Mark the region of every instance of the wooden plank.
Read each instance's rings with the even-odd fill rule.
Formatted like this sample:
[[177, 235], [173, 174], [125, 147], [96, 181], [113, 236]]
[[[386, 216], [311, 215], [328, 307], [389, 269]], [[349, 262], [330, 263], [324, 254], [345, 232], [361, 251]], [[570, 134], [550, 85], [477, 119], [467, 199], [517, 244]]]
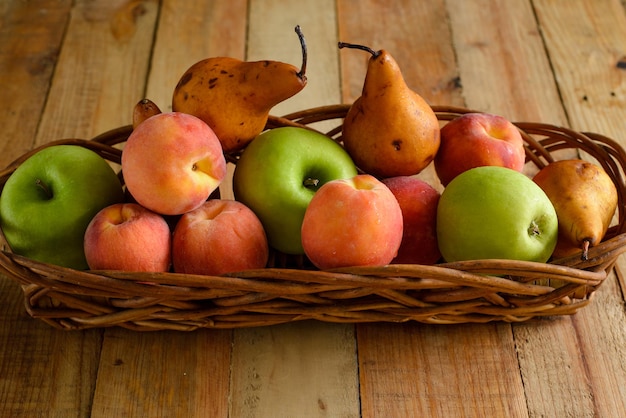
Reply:
[[[98, 379], [105, 384], [96, 387], [92, 416], [144, 416], [227, 417], [232, 331], [199, 330], [192, 333], [157, 333], [148, 335], [120, 329], [110, 329], [105, 334]], [[245, 41], [246, 2], [241, 0], [227, 2], [195, 0], [187, 2], [163, 1], [145, 95], [157, 103], [163, 111], [171, 111], [171, 97], [175, 86], [183, 72], [192, 64], [206, 57], [224, 55], [243, 58]]]
[[451, 30], [453, 34], [463, 92], [467, 107], [477, 110], [499, 114], [513, 121], [525, 121], [542, 122], [557, 125], [567, 125], [567, 119], [560, 103], [559, 92], [555, 85], [551, 68], [542, 43], [541, 34], [537, 27], [530, 1], [500, 3], [489, 0], [470, 2], [459, 0], [453, 0], [448, 3]]
[[356, 352], [353, 327], [315, 322], [303, 322], [267, 327], [254, 328], [235, 331], [232, 365], [231, 417], [359, 417], [359, 409]]
[[442, 417], [470, 417], [474, 416], [497, 417], [525, 416], [525, 401], [521, 391], [514, 344], [510, 326], [499, 324], [434, 326], [409, 324], [391, 326], [382, 324], [357, 327], [358, 334], [363, 417], [396, 417], [407, 416]]
[[[7, 300], [18, 297], [16, 289], [3, 285], [1, 291], [3, 308], [0, 314], [0, 401], [0, 416], [12, 417], [41, 416], [68, 417], [87, 417], [89, 413], [96, 379], [102, 332], [96, 329], [84, 332], [61, 332], [38, 320], [34, 320], [15, 308], [15, 299]], [[18, 305], [23, 311], [23, 303]]]
[[202, 330], [194, 332], [141, 332], [112, 330], [106, 333], [98, 373], [98, 383], [93, 403], [91, 417], [120, 417], [131, 416], [154, 417], [228, 417], [228, 390], [230, 355], [232, 336], [230, 331], [214, 331]]
[[[62, 333], [27, 315], [24, 310], [23, 293], [16, 283], [1, 275], [0, 282], [0, 416], [50, 416], [81, 417], [88, 416], [97, 370], [101, 336], [101, 331], [89, 331], [81, 333]], [[7, 111], [0, 112], [0, 123], [3, 127], [3, 138], [0, 144], [0, 164], [4, 166], [32, 147], [63, 38], [65, 27], [69, 19], [72, 1], [54, 1], [35, 2], [3, 2], [1, 7], [0, 42], [0, 100]]]
[[621, 141], [626, 144], [625, 126], [623, 116], [626, 111], [625, 88], [626, 70], [618, 64], [626, 60], [626, 14], [622, 5], [618, 0], [585, 1], [577, 0], [573, 2], [559, 1], [555, 2], [541, 0], [534, 2], [538, 18], [546, 39], [546, 47], [550, 55], [570, 121], [571, 127], [578, 130], [593, 130]]
[[[417, 324], [395, 325], [357, 325], [362, 415], [366, 417], [385, 416], [526, 416], [525, 404], [522, 384], [517, 368], [515, 349], [510, 327], [506, 324], [435, 327]], [[349, 1], [339, 1], [340, 38], [348, 42], [368, 44], [375, 49], [387, 49], [397, 60], [409, 85], [432, 104], [465, 105], [459, 86], [465, 82], [463, 73], [457, 73], [453, 43], [449, 30], [448, 11], [443, 1], [425, 2], [396, 2], [388, 5], [373, 1], [361, 4], [357, 11]], [[360, 94], [366, 57], [361, 57], [358, 62], [352, 57], [356, 52], [343, 51], [342, 56], [342, 79], [344, 83], [344, 101], [351, 101]], [[395, 8], [393, 21], [386, 21], [385, 17], [390, 15], [388, 7]], [[376, 31], [364, 30], [371, 27], [384, 28]]]
[[[353, 325], [304, 322], [268, 327], [236, 330], [233, 349], [231, 404], [231, 417], [254, 416], [306, 417], [329, 416], [358, 417], [359, 413], [356, 350]], [[300, 24], [308, 43], [309, 57], [307, 72], [309, 83], [302, 92], [276, 107], [272, 113], [279, 114], [316, 106], [337, 103], [340, 97], [337, 55], [334, 2], [313, 0], [288, 2], [274, 1], [250, 1], [248, 46], [246, 60], [271, 59], [301, 65], [300, 48], [293, 27]]]
[[[546, 44], [572, 128], [601, 133], [617, 140], [626, 147], [623, 117], [626, 106], [624, 91], [626, 72], [617, 65], [626, 50], [626, 14], [619, 0], [596, 2], [588, 1], [541, 1], [534, 2], [538, 19], [545, 37]], [[559, 339], [559, 344], [578, 358], [585, 372], [577, 375], [568, 363], [545, 368], [537, 358], [530, 358], [528, 364], [523, 363], [523, 372], [532, 383], [543, 379], [544, 385], [530, 385], [529, 399], [534, 399], [531, 395], [545, 391], [551, 385], [546, 374], [552, 377], [557, 373], [567, 373], [580, 380], [580, 385], [586, 388], [570, 400], [583, 405], [575, 409], [571, 403], [561, 402], [556, 407], [548, 402], [540, 407], [533, 402], [529, 402], [529, 409], [544, 413], [572, 411], [579, 416], [616, 416], [626, 411], [626, 390], [621, 382], [626, 381], [626, 350], [626, 337], [623, 333], [625, 320], [623, 280], [619, 282], [613, 273], [595, 294], [592, 303], [572, 319], [572, 327], [576, 338]], [[620, 257], [617, 266], [617, 275], [622, 276], [626, 270], [624, 258]]]
[[89, 138], [110, 129], [131, 123], [133, 105], [143, 96], [158, 5], [154, 1], [144, 2], [133, 0], [115, 0], [107, 2], [78, 1], [75, 5], [46, 105], [45, 111], [38, 131], [36, 143], [40, 144], [57, 139], [70, 137]]
[[35, 5], [21, 2], [4, 2], [1, 10], [2, 18], [0, 29], [0, 82], [1, 87], [0, 94], [4, 108], [9, 110], [0, 113], [0, 122], [3, 127], [3, 139], [0, 143], [0, 166], [4, 167], [11, 161], [31, 148], [36, 132], [40, 116], [45, 104], [47, 93], [63, 37], [63, 30], [67, 23], [72, 1], [64, 1], [45, 1]]

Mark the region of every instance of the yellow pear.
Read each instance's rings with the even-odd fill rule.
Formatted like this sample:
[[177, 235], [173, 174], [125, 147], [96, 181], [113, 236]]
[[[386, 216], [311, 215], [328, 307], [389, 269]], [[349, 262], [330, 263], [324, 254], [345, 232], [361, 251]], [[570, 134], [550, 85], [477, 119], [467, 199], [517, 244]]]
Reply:
[[556, 248], [553, 255], [558, 258], [574, 254], [581, 251], [583, 260], [587, 259], [587, 249], [600, 243], [607, 231], [617, 207], [618, 199], [617, 189], [609, 175], [599, 166], [587, 161], [576, 159], [570, 159], [553, 162], [544, 167], [532, 178], [544, 191], [548, 196], [553, 204], [557, 213], [559, 225], [559, 235]]
[[440, 146], [440, 126], [436, 115], [427, 102], [418, 94], [408, 87], [395, 59], [385, 50], [374, 51], [368, 47], [340, 42], [339, 48], [347, 47], [365, 50], [372, 54], [369, 60], [361, 96], [352, 104], [344, 120], [342, 135], [344, 146], [358, 167], [368, 173], [381, 178], [416, 174], [422, 171], [434, 158]]
[[194, 64], [183, 74], [174, 90], [172, 105], [173, 111], [188, 113], [200, 118], [212, 128], [218, 137], [225, 152], [232, 152], [242, 149], [264, 129], [271, 109], [277, 104], [293, 96], [305, 87], [307, 80], [305, 75], [307, 54], [305, 40], [298, 25], [295, 30], [299, 37], [302, 49], [303, 61], [300, 69], [290, 64], [277, 61], [244, 61], [229, 57], [213, 57], [202, 60]]

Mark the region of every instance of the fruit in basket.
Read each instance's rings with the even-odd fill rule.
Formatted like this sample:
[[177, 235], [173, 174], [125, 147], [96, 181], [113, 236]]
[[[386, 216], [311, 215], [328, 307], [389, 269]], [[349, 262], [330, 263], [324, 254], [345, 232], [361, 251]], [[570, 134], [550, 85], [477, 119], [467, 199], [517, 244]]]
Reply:
[[414, 176], [399, 176], [382, 180], [395, 196], [401, 208], [403, 217], [403, 232], [402, 241], [397, 255], [391, 263], [398, 264], [433, 264], [439, 260], [441, 255], [438, 247], [436, 229], [436, 214], [440, 193], [428, 183]]
[[434, 161], [434, 166], [441, 183], [445, 186], [455, 177], [462, 172], [478, 166], [500, 166], [522, 171], [525, 163], [525, 155], [524, 142], [520, 133], [516, 126], [506, 118], [498, 115], [486, 113], [467, 113], [452, 120], [441, 128], [441, 144]]
[[136, 103], [133, 109], [132, 117], [132, 121], [133, 129], [137, 127], [140, 123], [152, 116], [162, 113], [159, 107], [152, 101], [146, 98], [145, 98]]
[[98, 211], [104, 207], [123, 201], [124, 195], [122, 186], [115, 172], [105, 159], [93, 151], [77, 145], [56, 145], [41, 149], [31, 156], [19, 166], [5, 183], [0, 199], [0, 222], [5, 238], [15, 253], [43, 262], [81, 270], [88, 268], [83, 247], [83, 237], [88, 224]]
[[571, 159], [552, 162], [540, 170], [532, 179], [541, 187], [551, 200], [556, 210], [559, 220], [559, 233], [558, 242], [554, 254], [557, 258], [575, 254], [582, 251], [581, 257], [584, 261], [587, 257], [587, 252], [589, 247], [600, 243], [607, 231], [617, 207], [618, 195], [616, 187], [609, 175], [599, 166], [591, 162], [578, 159]]
[[288, 126], [269, 130], [261, 134], [251, 142], [242, 154], [236, 165], [233, 178], [233, 191], [236, 200], [240, 201], [254, 211], [264, 226], [271, 247], [287, 254], [302, 254], [301, 231], [302, 220], [307, 206], [315, 193], [322, 185], [331, 180], [343, 178], [351, 178], [357, 174], [357, 170], [351, 158], [343, 148], [330, 138], [320, 133], [305, 128]]
[[386, 50], [374, 51], [368, 47], [340, 42], [339, 48], [345, 47], [362, 49], [371, 53], [361, 95], [351, 106], [345, 118], [342, 133], [344, 146], [360, 169], [379, 178], [418, 174], [434, 159], [440, 145], [440, 126], [436, 115], [427, 102], [418, 94], [407, 86], [397, 63]]
[[483, 166], [468, 170], [455, 177], [443, 191], [439, 201], [437, 215], [437, 235], [440, 250], [444, 259], [448, 262], [477, 259], [507, 259], [546, 262], [550, 257], [555, 247], [558, 233], [558, 223], [556, 211], [545, 192], [527, 176], [513, 169], [496, 166]]
[[168, 272], [171, 262], [171, 234], [168, 224], [162, 216], [135, 203], [120, 203], [105, 207], [96, 214], [87, 227], [84, 238], [84, 247], [86, 259], [90, 269], [95, 270], [116, 270], [142, 272]]
[[256, 215], [242, 203], [232, 200], [222, 200], [214, 199], [208, 201], [198, 208], [183, 215], [177, 224], [173, 234], [173, 242], [172, 246], [174, 271], [189, 274], [217, 275], [250, 269], [265, 268], [269, 255], [269, 248], [265, 232], [261, 223]]
[[356, 266], [372, 266], [389, 264], [396, 256], [402, 240], [403, 226], [402, 212], [398, 202], [388, 187], [374, 177], [368, 174], [361, 174], [351, 178], [331, 181], [322, 186], [313, 197], [305, 213], [302, 225], [302, 242], [305, 253], [311, 262], [320, 269]]
[[216, 132], [226, 153], [240, 150], [262, 132], [267, 122], [270, 110], [277, 104], [293, 96], [305, 87], [307, 80], [305, 75], [307, 54], [305, 41], [298, 25], [296, 31], [300, 39], [303, 58], [301, 69], [283, 62], [266, 60], [250, 62], [228, 57], [211, 57], [198, 62], [190, 67], [180, 78], [173, 95], [173, 110], [192, 114], [202, 119]]
[[167, 112], [150, 117], [135, 128], [129, 137], [123, 150], [121, 162], [125, 181], [128, 190], [137, 203], [155, 212], [165, 215], [178, 215], [199, 207], [219, 185], [226, 174], [226, 162], [219, 140], [209, 126], [197, 117], [179, 112]]

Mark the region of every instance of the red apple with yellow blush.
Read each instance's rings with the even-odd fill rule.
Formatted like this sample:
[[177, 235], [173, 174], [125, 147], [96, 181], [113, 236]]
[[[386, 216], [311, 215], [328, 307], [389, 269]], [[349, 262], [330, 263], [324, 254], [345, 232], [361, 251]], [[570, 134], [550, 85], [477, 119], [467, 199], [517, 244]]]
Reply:
[[452, 120], [441, 128], [440, 148], [434, 159], [434, 166], [441, 183], [445, 186], [455, 177], [461, 173], [475, 167], [484, 166], [499, 166], [513, 169], [517, 171], [522, 171], [525, 163], [525, 156], [524, 141], [517, 127], [509, 120], [501, 116], [488, 113], [467, 113]]

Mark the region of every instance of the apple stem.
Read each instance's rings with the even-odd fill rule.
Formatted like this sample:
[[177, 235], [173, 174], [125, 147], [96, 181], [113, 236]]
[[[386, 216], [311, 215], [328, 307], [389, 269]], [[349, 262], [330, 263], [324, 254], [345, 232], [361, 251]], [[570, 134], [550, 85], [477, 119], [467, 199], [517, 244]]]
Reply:
[[582, 251], [581, 260], [583, 261], [587, 261], [588, 259], [588, 253], [590, 245], [590, 240], [588, 239], [584, 239], [582, 243]]
[[307, 59], [308, 57], [306, 41], [299, 25], [296, 25], [295, 30], [299, 38], [301, 46], [302, 52], [302, 63], [300, 71], [297, 74], [298, 77], [302, 79], [305, 75], [307, 64]]
[[316, 188], [319, 184], [319, 179], [309, 178], [308, 178], [303, 181], [303, 185], [308, 188]]
[[53, 196], [51, 191], [41, 179], [37, 178], [35, 182], [37, 186], [41, 188], [49, 199], [53, 197]]
[[347, 43], [343, 42], [338, 42], [338, 45], [339, 49], [345, 48], [360, 49], [369, 52], [373, 57], [374, 58], [378, 57], [380, 55], [381, 51], [375, 51], [369, 47], [363, 45]]
[[541, 234], [541, 231], [539, 227], [535, 221], [533, 221], [530, 226], [529, 231], [530, 235], [536, 236]]

